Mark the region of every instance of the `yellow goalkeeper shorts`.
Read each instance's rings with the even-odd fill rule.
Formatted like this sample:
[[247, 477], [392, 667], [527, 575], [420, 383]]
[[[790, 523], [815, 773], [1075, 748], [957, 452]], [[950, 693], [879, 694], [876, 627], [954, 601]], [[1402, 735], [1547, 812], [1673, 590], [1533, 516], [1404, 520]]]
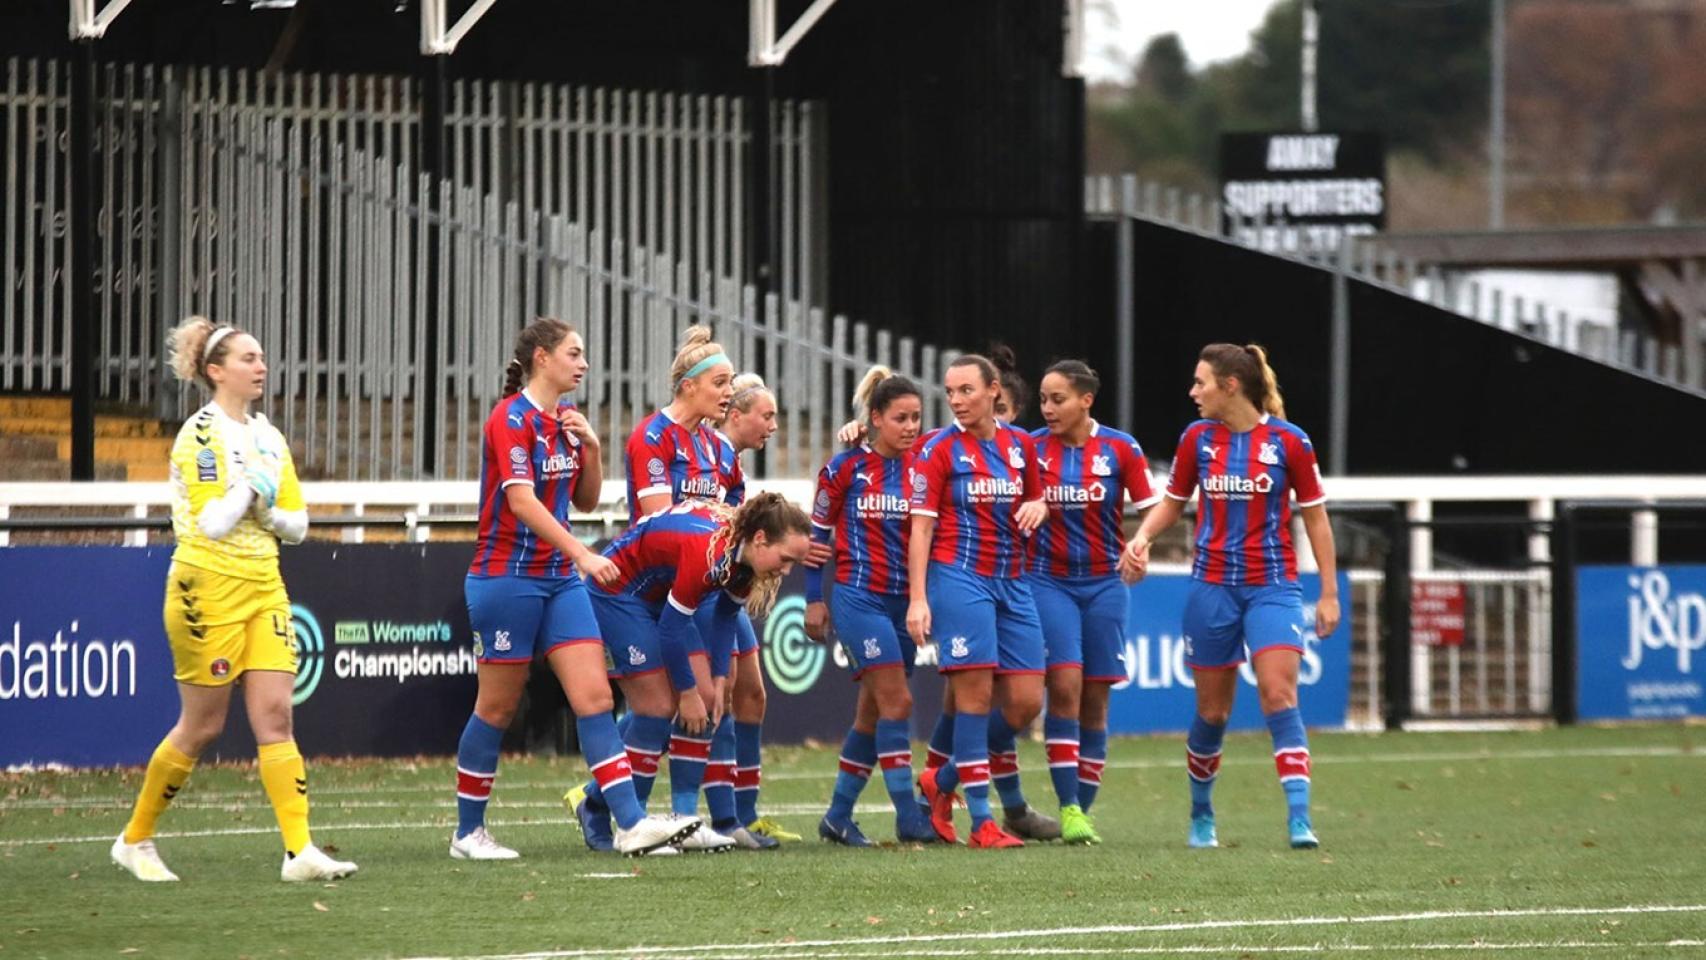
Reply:
[[169, 571], [164, 608], [164, 623], [174, 662], [174, 678], [181, 683], [209, 686], [227, 685], [248, 670], [297, 672], [298, 658], [289, 601], [281, 578], [259, 581], [232, 577], [175, 561]]

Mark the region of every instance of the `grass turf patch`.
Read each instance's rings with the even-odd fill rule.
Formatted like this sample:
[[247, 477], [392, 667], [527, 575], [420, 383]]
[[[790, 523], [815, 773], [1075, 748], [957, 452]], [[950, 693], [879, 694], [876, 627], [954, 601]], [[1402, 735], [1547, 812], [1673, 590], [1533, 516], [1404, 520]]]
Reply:
[[[1699, 728], [1657, 726], [1491, 734], [1321, 734], [1314, 736], [1317, 851], [1291, 851], [1285, 843], [1285, 811], [1266, 736], [1230, 736], [1216, 797], [1222, 850], [1184, 849], [1188, 799], [1178, 738], [1115, 740], [1094, 818], [1105, 843], [1092, 849], [1042, 845], [1002, 852], [892, 846], [861, 852], [810, 841], [773, 852], [630, 860], [587, 852], [558, 804], [561, 791], [585, 771], [577, 761], [507, 758], [488, 815], [494, 835], [525, 855], [512, 863], [452, 862], [445, 851], [455, 812], [450, 760], [310, 762], [315, 841], [362, 865], [358, 876], [332, 885], [283, 885], [277, 878], [282, 846], [253, 768], [200, 768], [161, 823], [160, 850], [183, 883], [141, 885], [108, 863], [107, 847], [125, 822], [140, 770], [6, 775], [0, 788], [0, 958], [87, 956], [223, 957], [464, 956], [553, 950], [628, 957], [639, 948], [683, 948], [656, 956], [819, 956], [1146, 955], [1143, 951], [1250, 953], [1287, 949], [1400, 954], [1469, 943], [1531, 955], [1700, 953], [1706, 934], [1706, 751], [1696, 752]], [[835, 773], [832, 749], [769, 749], [762, 808], [811, 838]], [[892, 836], [892, 817], [879, 781], [864, 793], [858, 817], [873, 840]], [[1024, 744], [1025, 787], [1038, 809], [1054, 808], [1040, 746]], [[1612, 912], [1651, 905], [1697, 909]]]

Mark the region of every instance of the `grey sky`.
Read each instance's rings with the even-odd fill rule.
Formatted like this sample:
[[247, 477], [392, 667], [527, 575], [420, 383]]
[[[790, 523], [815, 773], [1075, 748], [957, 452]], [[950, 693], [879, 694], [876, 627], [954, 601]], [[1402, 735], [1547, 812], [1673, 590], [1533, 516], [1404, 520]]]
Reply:
[[1125, 80], [1129, 75], [1129, 68], [1152, 36], [1170, 32], [1178, 33], [1193, 65], [1197, 66], [1235, 56], [1247, 49], [1249, 33], [1257, 27], [1275, 0], [1087, 0], [1085, 48], [1087, 77], [1091, 80]]

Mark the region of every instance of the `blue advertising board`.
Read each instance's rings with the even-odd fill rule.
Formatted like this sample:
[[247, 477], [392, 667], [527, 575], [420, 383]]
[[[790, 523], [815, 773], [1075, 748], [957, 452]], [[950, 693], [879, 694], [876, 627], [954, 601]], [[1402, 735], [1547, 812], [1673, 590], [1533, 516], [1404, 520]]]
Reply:
[[[301, 660], [294, 694], [296, 738], [305, 754], [376, 756], [451, 755], [475, 697], [475, 667], [461, 588], [473, 545], [345, 545], [313, 543], [283, 551], [280, 566], [292, 600], [292, 629]], [[161, 615], [171, 548], [81, 547], [11, 547], [0, 550], [0, 767], [50, 763], [95, 766], [143, 763], [176, 719], [179, 701]], [[254, 744], [242, 706], [233, 704], [226, 731], [203, 756], [208, 759], [254, 757]]]
[[1589, 566], [1578, 568], [1576, 583], [1577, 705], [1580, 719], [1659, 719], [1706, 715], [1706, 585], [1706, 565], [1657, 567]]
[[80, 766], [145, 761], [178, 714], [178, 702], [162, 625], [164, 586], [172, 548], [13, 547], [0, 550], [0, 766], [52, 762]]
[[[1184, 732], [1195, 714], [1195, 691], [1191, 669], [1186, 665], [1181, 625], [1186, 595], [1192, 579], [1185, 575], [1153, 575], [1131, 588], [1127, 619], [1125, 659], [1128, 681], [1114, 686], [1109, 705], [1109, 731], [1115, 734]], [[1346, 576], [1339, 574], [1342, 617], [1339, 627], [1326, 638], [1318, 637], [1312, 629], [1320, 582], [1317, 574], [1300, 574], [1299, 581], [1303, 592], [1305, 619], [1311, 626], [1302, 637], [1304, 649], [1299, 678], [1299, 705], [1305, 725], [1314, 728], [1343, 728], [1348, 707], [1351, 623], [1351, 594]], [[1259, 729], [1264, 727], [1250, 664], [1240, 667], [1241, 681], [1229, 724], [1230, 729]]]

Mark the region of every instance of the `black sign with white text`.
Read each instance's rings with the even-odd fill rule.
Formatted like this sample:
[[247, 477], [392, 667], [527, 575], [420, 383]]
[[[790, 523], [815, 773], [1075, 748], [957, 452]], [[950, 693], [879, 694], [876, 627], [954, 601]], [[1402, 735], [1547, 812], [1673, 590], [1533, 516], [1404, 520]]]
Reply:
[[1245, 244], [1270, 252], [1317, 252], [1337, 249], [1345, 238], [1373, 234], [1385, 227], [1387, 209], [1384, 142], [1378, 133], [1310, 133], [1223, 133], [1220, 148], [1221, 203], [1225, 229]]

